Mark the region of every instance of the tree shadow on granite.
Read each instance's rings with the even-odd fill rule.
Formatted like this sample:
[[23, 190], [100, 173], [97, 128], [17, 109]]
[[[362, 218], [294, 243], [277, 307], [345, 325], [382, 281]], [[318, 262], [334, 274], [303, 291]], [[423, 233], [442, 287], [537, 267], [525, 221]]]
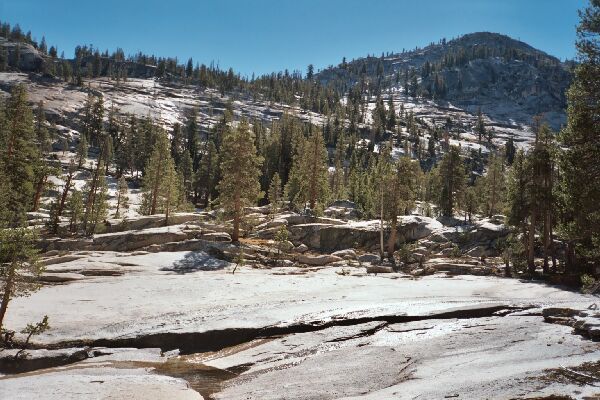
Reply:
[[185, 255], [183, 259], [174, 262], [172, 266], [161, 268], [161, 271], [167, 271], [174, 272], [178, 274], [184, 274], [202, 271], [214, 271], [221, 270], [231, 265], [229, 262], [215, 258], [204, 252], [192, 252]]

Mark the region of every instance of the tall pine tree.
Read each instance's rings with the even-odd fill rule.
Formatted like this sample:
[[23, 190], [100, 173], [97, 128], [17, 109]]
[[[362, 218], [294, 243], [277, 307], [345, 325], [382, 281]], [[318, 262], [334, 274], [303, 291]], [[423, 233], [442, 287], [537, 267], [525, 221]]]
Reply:
[[240, 226], [244, 211], [244, 207], [256, 204], [260, 194], [260, 185], [259, 180], [262, 158], [256, 154], [253, 134], [246, 121], [242, 120], [237, 128], [227, 131], [223, 139], [221, 152], [222, 157], [221, 165], [222, 177], [218, 185], [220, 203], [228, 214], [232, 215], [233, 221], [232, 242], [239, 242]]

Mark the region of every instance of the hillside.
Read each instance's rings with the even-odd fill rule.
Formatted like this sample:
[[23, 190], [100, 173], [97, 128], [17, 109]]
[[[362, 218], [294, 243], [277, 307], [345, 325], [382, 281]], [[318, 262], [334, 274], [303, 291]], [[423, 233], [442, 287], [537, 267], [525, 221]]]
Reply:
[[[530, 125], [533, 115], [542, 114], [555, 130], [565, 123], [566, 98], [565, 92], [570, 82], [569, 65], [525, 43], [500, 34], [482, 32], [469, 34], [450, 41], [443, 40], [420, 49], [377, 57], [362, 58], [328, 68], [317, 74], [317, 79], [324, 83], [347, 89], [359, 84], [367, 83], [372, 90], [380, 90], [395, 93], [409, 91], [420, 97], [435, 99], [440, 106], [449, 104], [466, 109], [472, 113], [481, 108], [482, 112], [499, 121], [508, 123], [515, 122]], [[419, 86], [412, 89], [410, 80], [414, 74]]]

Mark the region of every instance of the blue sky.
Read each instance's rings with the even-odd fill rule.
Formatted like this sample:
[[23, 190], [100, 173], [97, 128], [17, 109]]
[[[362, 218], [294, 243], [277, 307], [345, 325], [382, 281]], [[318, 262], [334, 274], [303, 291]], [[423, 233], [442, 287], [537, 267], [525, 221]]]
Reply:
[[223, 67], [232, 67], [243, 74], [300, 69], [304, 71], [310, 62], [318, 69], [339, 63], [344, 56], [350, 59], [372, 54], [426, 45], [443, 37], [450, 38], [463, 34], [478, 31], [500, 32], [519, 39], [560, 58], [574, 58], [575, 27], [578, 21], [577, 10], [586, 6], [587, 0], [299, 0], [144, 0], [0, 0], [0, 19], [13, 23], [18, 22], [25, 31], [30, 30], [38, 39], [45, 35], [48, 43], [56, 45], [70, 57], [76, 44], [92, 44], [102, 50], [122, 47], [127, 55], [140, 51], [161, 56], [176, 56], [185, 62], [190, 55], [194, 60], [208, 64], [213, 60]]

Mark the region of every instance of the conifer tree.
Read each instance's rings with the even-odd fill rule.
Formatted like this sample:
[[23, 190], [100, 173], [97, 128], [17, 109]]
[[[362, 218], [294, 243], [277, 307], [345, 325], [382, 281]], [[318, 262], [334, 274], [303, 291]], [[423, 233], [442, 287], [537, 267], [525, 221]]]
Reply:
[[345, 174], [344, 164], [345, 154], [345, 141], [343, 137], [338, 140], [335, 152], [334, 165], [335, 170], [334, 171], [332, 179], [332, 198], [335, 200], [343, 200], [347, 199], [346, 179]]
[[120, 218], [120, 209], [126, 210], [129, 208], [128, 187], [127, 181], [122, 174], [118, 180], [117, 187], [117, 201], [115, 213], [115, 218]]
[[35, 110], [35, 133], [40, 153], [48, 153], [51, 149], [51, 144], [48, 129], [46, 126], [46, 121], [43, 103], [44, 102], [40, 101], [37, 106]]
[[485, 124], [481, 110], [481, 109], [478, 110], [477, 119], [476, 130], [478, 137], [478, 142], [480, 143], [482, 142], [482, 138], [486, 137], [486, 131]]
[[392, 173], [391, 158], [391, 150], [388, 146], [384, 146], [381, 150], [379, 155], [371, 167], [373, 190], [375, 194], [372, 204], [372, 213], [378, 216], [380, 224], [379, 240], [380, 258], [383, 262], [385, 255], [384, 232], [386, 191]]
[[477, 188], [474, 186], [468, 186], [465, 191], [464, 201], [465, 211], [465, 222], [468, 216], [468, 221], [471, 222], [472, 220], [472, 214], [476, 211], [478, 204], [478, 199]]
[[194, 201], [196, 202], [202, 199], [202, 203], [205, 208], [209, 207], [215, 193], [215, 189], [218, 181], [219, 173], [219, 156], [214, 141], [208, 140], [205, 144], [204, 154], [201, 160], [198, 172], [194, 175]]
[[313, 128], [309, 137], [298, 144], [297, 151], [294, 158], [287, 190], [291, 201], [298, 206], [305, 206], [307, 201], [311, 210], [315, 210], [317, 205], [324, 206], [329, 196], [329, 181], [327, 161], [327, 150], [325, 146], [324, 139], [320, 130]]
[[562, 222], [561, 228], [567, 240], [567, 268], [572, 270], [578, 266], [582, 272], [600, 264], [600, 214], [597, 209], [600, 202], [600, 175], [598, 171], [598, 158], [600, 154], [600, 125], [597, 118], [600, 113], [600, 91], [597, 86], [600, 81], [600, 12], [600, 0], [591, 0], [588, 7], [580, 13], [580, 23], [577, 29], [577, 46], [579, 62], [575, 70], [572, 85], [568, 91], [568, 125], [561, 133], [560, 138], [561, 145], [565, 148], [560, 161], [561, 180], [560, 189]]
[[390, 95], [388, 102], [388, 115], [386, 120], [387, 122], [387, 129], [392, 131], [395, 129], [397, 122], [396, 113], [393, 101], [393, 97], [391, 96]]
[[2, 292], [2, 298], [0, 306], [0, 335], [4, 332], [4, 321], [10, 301], [15, 297], [24, 296], [38, 289], [39, 286], [33, 278], [37, 277], [43, 272], [43, 267], [38, 261], [37, 250], [35, 246], [35, 232], [25, 227], [8, 229], [0, 229], [0, 277]]
[[88, 144], [86, 135], [82, 134], [81, 134], [79, 142], [77, 148], [77, 167], [80, 168], [82, 167], [88, 155], [88, 150], [89, 146]]
[[501, 158], [497, 156], [491, 156], [488, 166], [488, 170], [484, 180], [485, 184], [485, 192], [486, 196], [485, 211], [490, 218], [499, 210], [503, 209], [502, 202], [504, 198], [505, 185], [504, 166]]
[[222, 177], [218, 185], [220, 203], [228, 214], [232, 215], [233, 221], [232, 242], [239, 242], [240, 223], [243, 217], [244, 207], [255, 204], [260, 194], [260, 185], [259, 180], [262, 158], [256, 154], [253, 134], [248, 125], [247, 121], [242, 120], [238, 127], [226, 132], [222, 144], [222, 158], [221, 163]]
[[191, 157], [189, 153], [186, 148], [182, 154], [180, 158], [180, 162], [177, 168], [182, 180], [182, 194], [186, 200], [190, 197], [193, 181], [193, 162]]
[[38, 159], [33, 161], [34, 165], [33, 169], [34, 171], [34, 191], [31, 209], [31, 211], [38, 211], [40, 204], [41, 198], [45, 190], [48, 185], [48, 180], [49, 176], [57, 172], [57, 169], [52, 166], [43, 156], [42, 154], [38, 154]]
[[437, 203], [440, 208], [441, 214], [448, 217], [452, 217], [455, 209], [465, 187], [465, 169], [461, 159], [459, 149], [455, 146], [451, 146], [449, 151], [443, 157], [438, 168], [440, 182], [439, 195]]
[[[88, 181], [84, 190], [86, 199], [85, 212], [83, 223], [83, 230], [86, 235], [90, 235], [97, 232], [99, 223], [105, 219], [108, 213], [108, 188], [105, 176], [103, 173], [98, 173], [96, 177], [89, 181]], [[100, 161], [97, 168], [97, 171], [104, 171], [104, 166], [102, 161]]]
[[268, 195], [268, 199], [271, 206], [271, 210], [273, 214], [277, 213], [280, 207], [282, 199], [282, 185], [281, 180], [278, 173], [275, 173], [272, 178], [269, 186]]
[[516, 152], [516, 148], [514, 144], [514, 140], [511, 136], [507, 141], [505, 145], [505, 158], [506, 162], [509, 166], [512, 165]]
[[[554, 136], [547, 124], [541, 124], [536, 135], [536, 140], [530, 155], [532, 166], [532, 190], [533, 199], [531, 213], [534, 220], [537, 224], [542, 226], [543, 254], [544, 263], [543, 268], [544, 273], [549, 273], [549, 266], [548, 262], [552, 238], [552, 234], [555, 217], [556, 202], [554, 190], [555, 172], [554, 173], [555, 156], [559, 150], [554, 143]], [[553, 259], [554, 265], [557, 261]]]
[[144, 170], [142, 185], [143, 196], [140, 211], [146, 215], [151, 215], [159, 213], [165, 213], [166, 217], [166, 223], [168, 223], [169, 214], [172, 209], [176, 208], [179, 196], [178, 189], [178, 177], [170, 150], [167, 136], [165, 132], [161, 131], [158, 135], [151, 154]]
[[[532, 195], [531, 191], [532, 185], [532, 170], [531, 165], [524, 152], [520, 149], [516, 154], [513, 164], [508, 175], [507, 194], [507, 220], [508, 224], [516, 227], [521, 231], [521, 235], [523, 242], [523, 249], [528, 248], [530, 239], [534, 231], [531, 224], [527, 224], [531, 212], [532, 202]], [[531, 236], [527, 232], [532, 232]]]
[[67, 207], [69, 219], [69, 231], [73, 233], [78, 231], [80, 223], [82, 222], [82, 219], [84, 210], [83, 197], [81, 191], [74, 189], [71, 194], [67, 203]]
[[76, 166], [73, 160], [71, 160], [66, 174], [63, 179], [64, 181], [64, 185], [62, 193], [56, 203], [50, 226], [51, 226], [51, 233], [57, 233], [58, 226], [60, 218], [64, 212], [67, 201], [68, 195], [70, 191], [74, 186], [72, 181], [76, 170]]
[[417, 162], [413, 162], [409, 157], [400, 157], [394, 164], [390, 172], [386, 178], [384, 196], [385, 211], [386, 217], [390, 224], [390, 236], [388, 242], [388, 256], [392, 261], [395, 249], [397, 234], [397, 229], [398, 215], [405, 215], [414, 207], [414, 203], [417, 197], [418, 185], [418, 170], [420, 168]]
[[3, 118], [5, 122], [0, 127], [0, 176], [0, 225], [17, 226], [25, 222], [25, 214], [31, 207], [33, 196], [35, 192], [34, 187], [35, 175], [34, 167], [39, 158], [39, 154], [35, 137], [32, 111], [27, 103], [27, 97], [24, 86], [20, 85], [14, 87], [10, 97], [7, 102]]

